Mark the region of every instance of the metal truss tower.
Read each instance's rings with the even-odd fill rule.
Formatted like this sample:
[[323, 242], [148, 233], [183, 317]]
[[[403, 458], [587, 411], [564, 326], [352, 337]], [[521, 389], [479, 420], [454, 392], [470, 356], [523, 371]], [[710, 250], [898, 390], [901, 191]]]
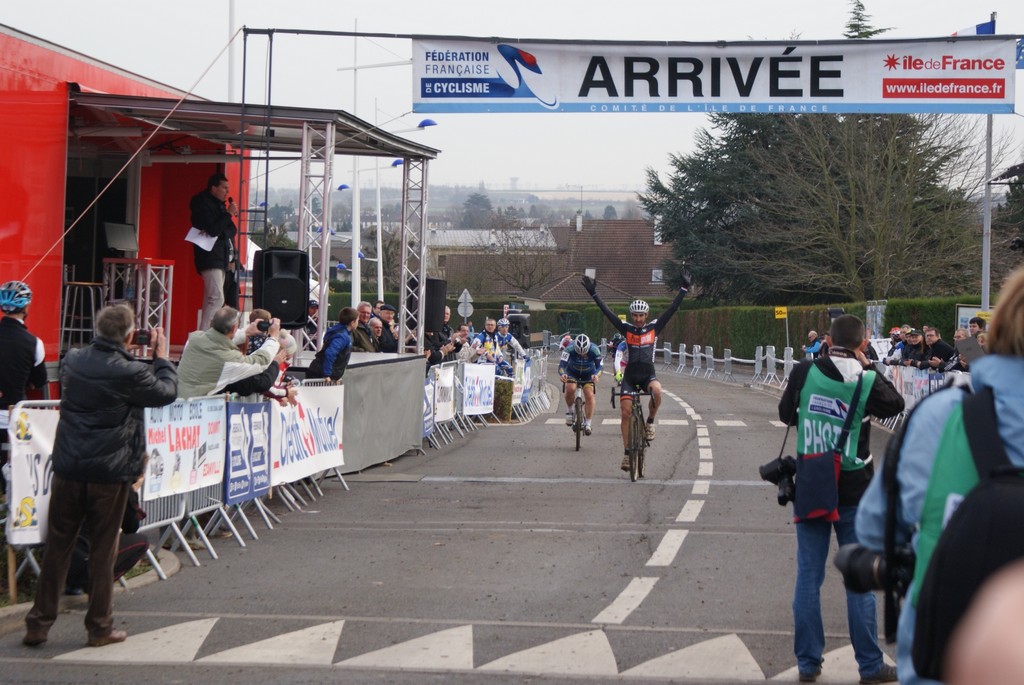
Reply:
[[424, 348], [424, 328], [422, 324], [425, 312], [426, 262], [425, 232], [427, 223], [427, 213], [428, 163], [426, 159], [415, 159], [405, 158], [403, 168], [403, 217], [401, 243], [400, 291], [403, 295], [400, 305], [400, 320], [399, 331], [400, 349], [408, 349], [403, 347], [409, 331], [414, 331], [416, 339], [415, 352], [422, 355]]
[[331, 202], [333, 183], [333, 166], [335, 139], [335, 124], [331, 122], [313, 122], [303, 122], [300, 192], [299, 203], [298, 249], [305, 251], [309, 257], [310, 277], [318, 283], [317, 298], [320, 304], [315, 338], [309, 336], [303, 328], [294, 332], [301, 342], [300, 350], [316, 350], [322, 342], [327, 323], [328, 288], [331, 245]]

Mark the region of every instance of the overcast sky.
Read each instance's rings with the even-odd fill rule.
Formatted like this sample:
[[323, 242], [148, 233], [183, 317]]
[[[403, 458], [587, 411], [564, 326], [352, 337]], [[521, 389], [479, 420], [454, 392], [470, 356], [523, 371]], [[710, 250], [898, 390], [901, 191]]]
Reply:
[[[850, 4], [839, 0], [718, 0], [706, 3], [678, 0], [522, 0], [512, 3], [460, 0], [374, 0], [358, 3], [347, 0], [236, 0], [235, 27], [290, 28], [404, 34], [596, 40], [658, 40], [673, 41], [841, 39]], [[647, 166], [665, 172], [669, 153], [691, 152], [695, 131], [708, 123], [701, 114], [430, 114], [439, 126], [405, 136], [443, 151], [430, 168], [430, 183], [507, 187], [514, 177], [522, 189], [642, 189]], [[10, 1], [0, 4], [0, 22], [186, 91], [213, 65], [194, 90], [199, 96], [228, 100], [228, 57], [216, 58], [230, 38], [229, 0], [38, 0]], [[411, 66], [359, 70], [358, 99], [354, 105], [353, 73], [339, 68], [409, 59], [410, 40], [359, 39], [355, 55], [353, 38], [277, 35], [274, 40], [272, 93], [275, 104], [344, 109], [389, 131], [413, 127], [423, 116], [411, 114]], [[866, 9], [876, 27], [891, 27], [891, 38], [943, 36], [986, 20], [996, 11], [998, 34], [1024, 34], [1024, 1], [994, 0], [973, 10], [964, 0], [865, 0]], [[265, 96], [266, 38], [249, 37], [247, 99], [261, 101]], [[995, 115], [997, 130], [1009, 129], [1015, 137], [1014, 163], [1022, 160], [1024, 78], [1017, 76], [1017, 115]], [[241, 36], [236, 39], [236, 99], [240, 96]], [[352, 162], [340, 161], [335, 177], [343, 182]], [[286, 180], [293, 171], [285, 168], [273, 177]]]

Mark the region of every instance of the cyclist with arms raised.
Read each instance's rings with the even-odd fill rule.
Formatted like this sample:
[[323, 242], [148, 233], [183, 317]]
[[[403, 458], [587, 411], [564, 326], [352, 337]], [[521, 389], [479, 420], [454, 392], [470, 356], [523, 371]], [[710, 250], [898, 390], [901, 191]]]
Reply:
[[594, 390], [601, 371], [603, 360], [597, 345], [592, 345], [590, 339], [584, 334], [579, 334], [572, 343], [561, 355], [558, 372], [565, 389], [565, 398], [568, 409], [566, 413], [566, 425], [573, 426], [573, 406], [577, 384], [582, 384], [584, 396], [584, 412], [585, 416], [584, 433], [589, 436], [592, 432], [591, 422], [595, 404]]
[[[690, 276], [684, 272], [681, 276], [680, 290], [670, 305], [658, 318], [648, 320], [649, 306], [645, 300], [634, 300], [630, 305], [630, 322], [622, 322], [596, 293], [597, 281], [587, 276], [583, 276], [583, 286], [616, 329], [626, 338], [626, 361], [621, 388], [622, 392], [631, 392], [637, 387], [651, 394], [646, 430], [646, 438], [653, 441], [655, 433], [654, 421], [661, 402], [661, 384], [656, 380], [654, 360], [656, 338], [677, 310], [690, 287]], [[623, 470], [629, 470], [628, 432], [633, 400], [623, 394], [620, 398], [621, 418], [621, 431], [625, 455], [621, 466]]]

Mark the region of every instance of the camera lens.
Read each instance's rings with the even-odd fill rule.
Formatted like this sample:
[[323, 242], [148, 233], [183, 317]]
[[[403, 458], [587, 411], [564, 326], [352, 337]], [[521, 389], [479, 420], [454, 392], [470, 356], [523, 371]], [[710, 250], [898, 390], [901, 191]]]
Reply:
[[261, 320], [257, 322], [257, 327], [259, 331], [266, 332], [268, 331], [271, 325], [269, 321]]

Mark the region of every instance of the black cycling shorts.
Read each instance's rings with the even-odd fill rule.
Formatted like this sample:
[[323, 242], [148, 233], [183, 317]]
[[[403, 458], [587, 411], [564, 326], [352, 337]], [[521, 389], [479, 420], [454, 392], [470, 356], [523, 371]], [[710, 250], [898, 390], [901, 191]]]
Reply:
[[626, 365], [621, 386], [621, 390], [625, 392], [633, 392], [637, 387], [646, 392], [649, 386], [652, 381], [656, 380], [654, 365], [640, 364], [633, 366]]

